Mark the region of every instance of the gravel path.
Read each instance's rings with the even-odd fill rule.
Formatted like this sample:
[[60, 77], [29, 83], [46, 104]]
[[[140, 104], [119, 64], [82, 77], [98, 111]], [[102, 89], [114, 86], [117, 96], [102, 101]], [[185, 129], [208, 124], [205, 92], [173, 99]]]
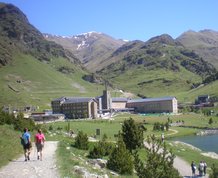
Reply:
[[58, 175], [57, 168], [55, 162], [55, 152], [57, 148], [57, 144], [58, 142], [51, 141], [47, 141], [44, 148], [43, 153], [43, 161], [37, 160], [36, 148], [34, 146], [30, 155], [30, 161], [25, 162], [24, 160], [24, 156], [22, 155], [19, 159], [13, 160], [6, 166], [0, 169], [0, 178], [41, 178], [39, 177], [48, 178], [59, 178], [60, 176]]
[[[43, 153], [43, 160], [41, 161], [37, 160], [36, 148], [34, 146], [33, 148], [30, 157], [30, 161], [25, 162], [24, 160], [24, 156], [22, 155], [19, 159], [13, 160], [6, 166], [0, 169], [0, 178], [38, 178], [42, 177], [51, 178], [57, 178], [61, 177], [59, 176], [55, 162], [55, 152], [57, 148], [57, 144], [58, 142], [51, 141], [47, 141], [44, 148]], [[185, 161], [179, 157], [174, 158], [174, 166], [184, 178], [191, 178], [191, 173], [192, 175], [190, 164]], [[207, 174], [204, 178], [208, 178]], [[146, 145], [146, 141], [144, 144]], [[196, 178], [198, 177], [197, 175]]]
[[[197, 175], [192, 177], [191, 164], [190, 162], [190, 164], [181, 158], [177, 156], [176, 156], [174, 160], [174, 165], [173, 163], [174, 168], [175, 168], [179, 171], [180, 175], [184, 178], [196, 178], [200, 177], [199, 175], [198, 177]], [[150, 145], [146, 142], [144, 142], [144, 146], [146, 147], [150, 147]], [[208, 175], [204, 176], [201, 176], [202, 177], [200, 178], [208, 178]], [[198, 171], [196, 171], [196, 174], [198, 174]], [[160, 152], [162, 151], [161, 149]]]
[[[181, 175], [185, 178], [196, 178], [200, 177], [202, 178], [206, 178], [210, 177], [208, 175], [204, 176], [197, 176], [197, 175], [192, 177], [191, 164], [190, 162], [190, 165], [185, 161], [179, 157], [175, 157], [173, 166], [179, 171], [180, 175]], [[198, 174], [198, 172], [196, 169], [196, 174]]]

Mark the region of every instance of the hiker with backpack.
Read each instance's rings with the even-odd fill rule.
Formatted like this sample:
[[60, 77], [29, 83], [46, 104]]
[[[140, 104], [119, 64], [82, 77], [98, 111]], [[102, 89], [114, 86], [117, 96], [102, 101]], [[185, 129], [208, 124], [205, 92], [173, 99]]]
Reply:
[[45, 138], [44, 134], [42, 133], [41, 129], [38, 129], [38, 133], [35, 135], [35, 143], [37, 150], [37, 158], [39, 161], [39, 158], [42, 162], [42, 150], [44, 146]]
[[31, 138], [30, 133], [29, 133], [27, 128], [24, 128], [23, 132], [24, 130], [24, 132], [20, 138], [21, 139], [21, 143], [23, 147], [24, 151], [25, 161], [30, 160], [30, 156], [31, 148], [32, 147], [31, 144]]

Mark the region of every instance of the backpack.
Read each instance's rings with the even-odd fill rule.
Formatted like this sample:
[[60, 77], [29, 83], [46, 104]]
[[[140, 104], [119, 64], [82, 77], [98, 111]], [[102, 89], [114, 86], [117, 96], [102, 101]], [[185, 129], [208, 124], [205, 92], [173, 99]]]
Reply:
[[23, 137], [21, 137], [21, 145], [25, 145], [25, 143]]
[[28, 144], [28, 140], [27, 135], [23, 134], [21, 138], [21, 144], [24, 145]]

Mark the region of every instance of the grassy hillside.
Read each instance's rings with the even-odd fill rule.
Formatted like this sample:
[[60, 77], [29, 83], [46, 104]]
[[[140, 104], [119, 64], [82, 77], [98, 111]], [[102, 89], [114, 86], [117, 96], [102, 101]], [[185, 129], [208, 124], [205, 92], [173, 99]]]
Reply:
[[216, 82], [213, 82], [207, 85], [203, 86], [203, 85], [198, 87], [198, 88], [193, 89], [183, 92], [179, 93], [176, 95], [178, 98], [180, 102], [194, 102], [194, 101], [197, 97], [197, 96], [201, 95], [208, 94], [212, 97], [214, 96], [218, 96], [218, 81], [214, 81]]
[[0, 141], [0, 150], [1, 156], [0, 167], [4, 166], [5, 165], [10, 161], [23, 153], [23, 149], [20, 143], [20, 141], [19, 137], [21, 134], [21, 132], [15, 131], [14, 130], [12, 126], [4, 125], [0, 125], [0, 136], [1, 134]]
[[[138, 41], [127, 43], [116, 51], [111, 59], [115, 62], [98, 72], [101, 75], [111, 82], [117, 88], [135, 93], [139, 96], [149, 97], [170, 96], [176, 96], [180, 99], [186, 95], [200, 84], [204, 78], [216, 72], [215, 68], [210, 64], [205, 61], [192, 51], [185, 48], [179, 43], [173, 39], [168, 35], [160, 35], [162, 36], [155, 37], [149, 40], [145, 43]], [[186, 100], [190, 100], [194, 99], [186, 96]], [[203, 90], [197, 93], [205, 94]], [[198, 96], [194, 94], [193, 96]]]
[[43, 108], [49, 108], [51, 100], [57, 97], [64, 96], [95, 96], [102, 93], [102, 87], [82, 80], [82, 76], [86, 74], [82, 69], [78, 68], [68, 61], [61, 58], [53, 58], [49, 63], [45, 62], [41, 62], [37, 60], [33, 57], [29, 55], [18, 54], [10, 64], [1, 68], [0, 73], [0, 105], [25, 106], [33, 105], [34, 106], [39, 106]]
[[124, 90], [130, 91], [137, 94], [143, 95], [147, 97], [173, 96], [177, 96], [180, 92], [187, 91], [190, 89], [190, 83], [200, 81], [201, 79], [200, 77], [184, 70], [183, 72], [176, 73], [167, 71], [163, 69], [155, 70], [151, 72], [152, 71], [147, 71], [142, 68], [137, 68], [139, 69], [135, 69], [129, 70], [123, 73], [116, 77], [112, 77], [113, 84], [116, 86], [120, 86]]

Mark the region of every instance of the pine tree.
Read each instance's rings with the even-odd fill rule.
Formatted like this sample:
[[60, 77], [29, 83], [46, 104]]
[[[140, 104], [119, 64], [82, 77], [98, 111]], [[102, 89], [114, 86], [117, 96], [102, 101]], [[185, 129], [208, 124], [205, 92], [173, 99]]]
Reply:
[[117, 145], [112, 152], [107, 163], [107, 168], [111, 169], [112, 170], [121, 174], [132, 174], [133, 172], [133, 160], [132, 156], [128, 150], [126, 148], [125, 144], [120, 136]]
[[129, 120], [125, 120], [123, 125], [122, 126], [122, 134], [123, 140], [125, 144], [127, 149], [131, 152], [137, 148], [140, 148], [142, 146], [143, 142], [143, 131], [142, 127], [141, 127], [135, 123], [135, 122], [131, 117]]
[[180, 176], [177, 170], [173, 168], [173, 161], [175, 156], [171, 153], [173, 152], [167, 150], [165, 143], [163, 145], [160, 140], [155, 138], [155, 136], [151, 136], [148, 138], [148, 142], [149, 146], [146, 150], [147, 154], [147, 158], [145, 162], [141, 161], [137, 153], [136, 152], [134, 156], [135, 158], [135, 169], [139, 178], [180, 178]]

